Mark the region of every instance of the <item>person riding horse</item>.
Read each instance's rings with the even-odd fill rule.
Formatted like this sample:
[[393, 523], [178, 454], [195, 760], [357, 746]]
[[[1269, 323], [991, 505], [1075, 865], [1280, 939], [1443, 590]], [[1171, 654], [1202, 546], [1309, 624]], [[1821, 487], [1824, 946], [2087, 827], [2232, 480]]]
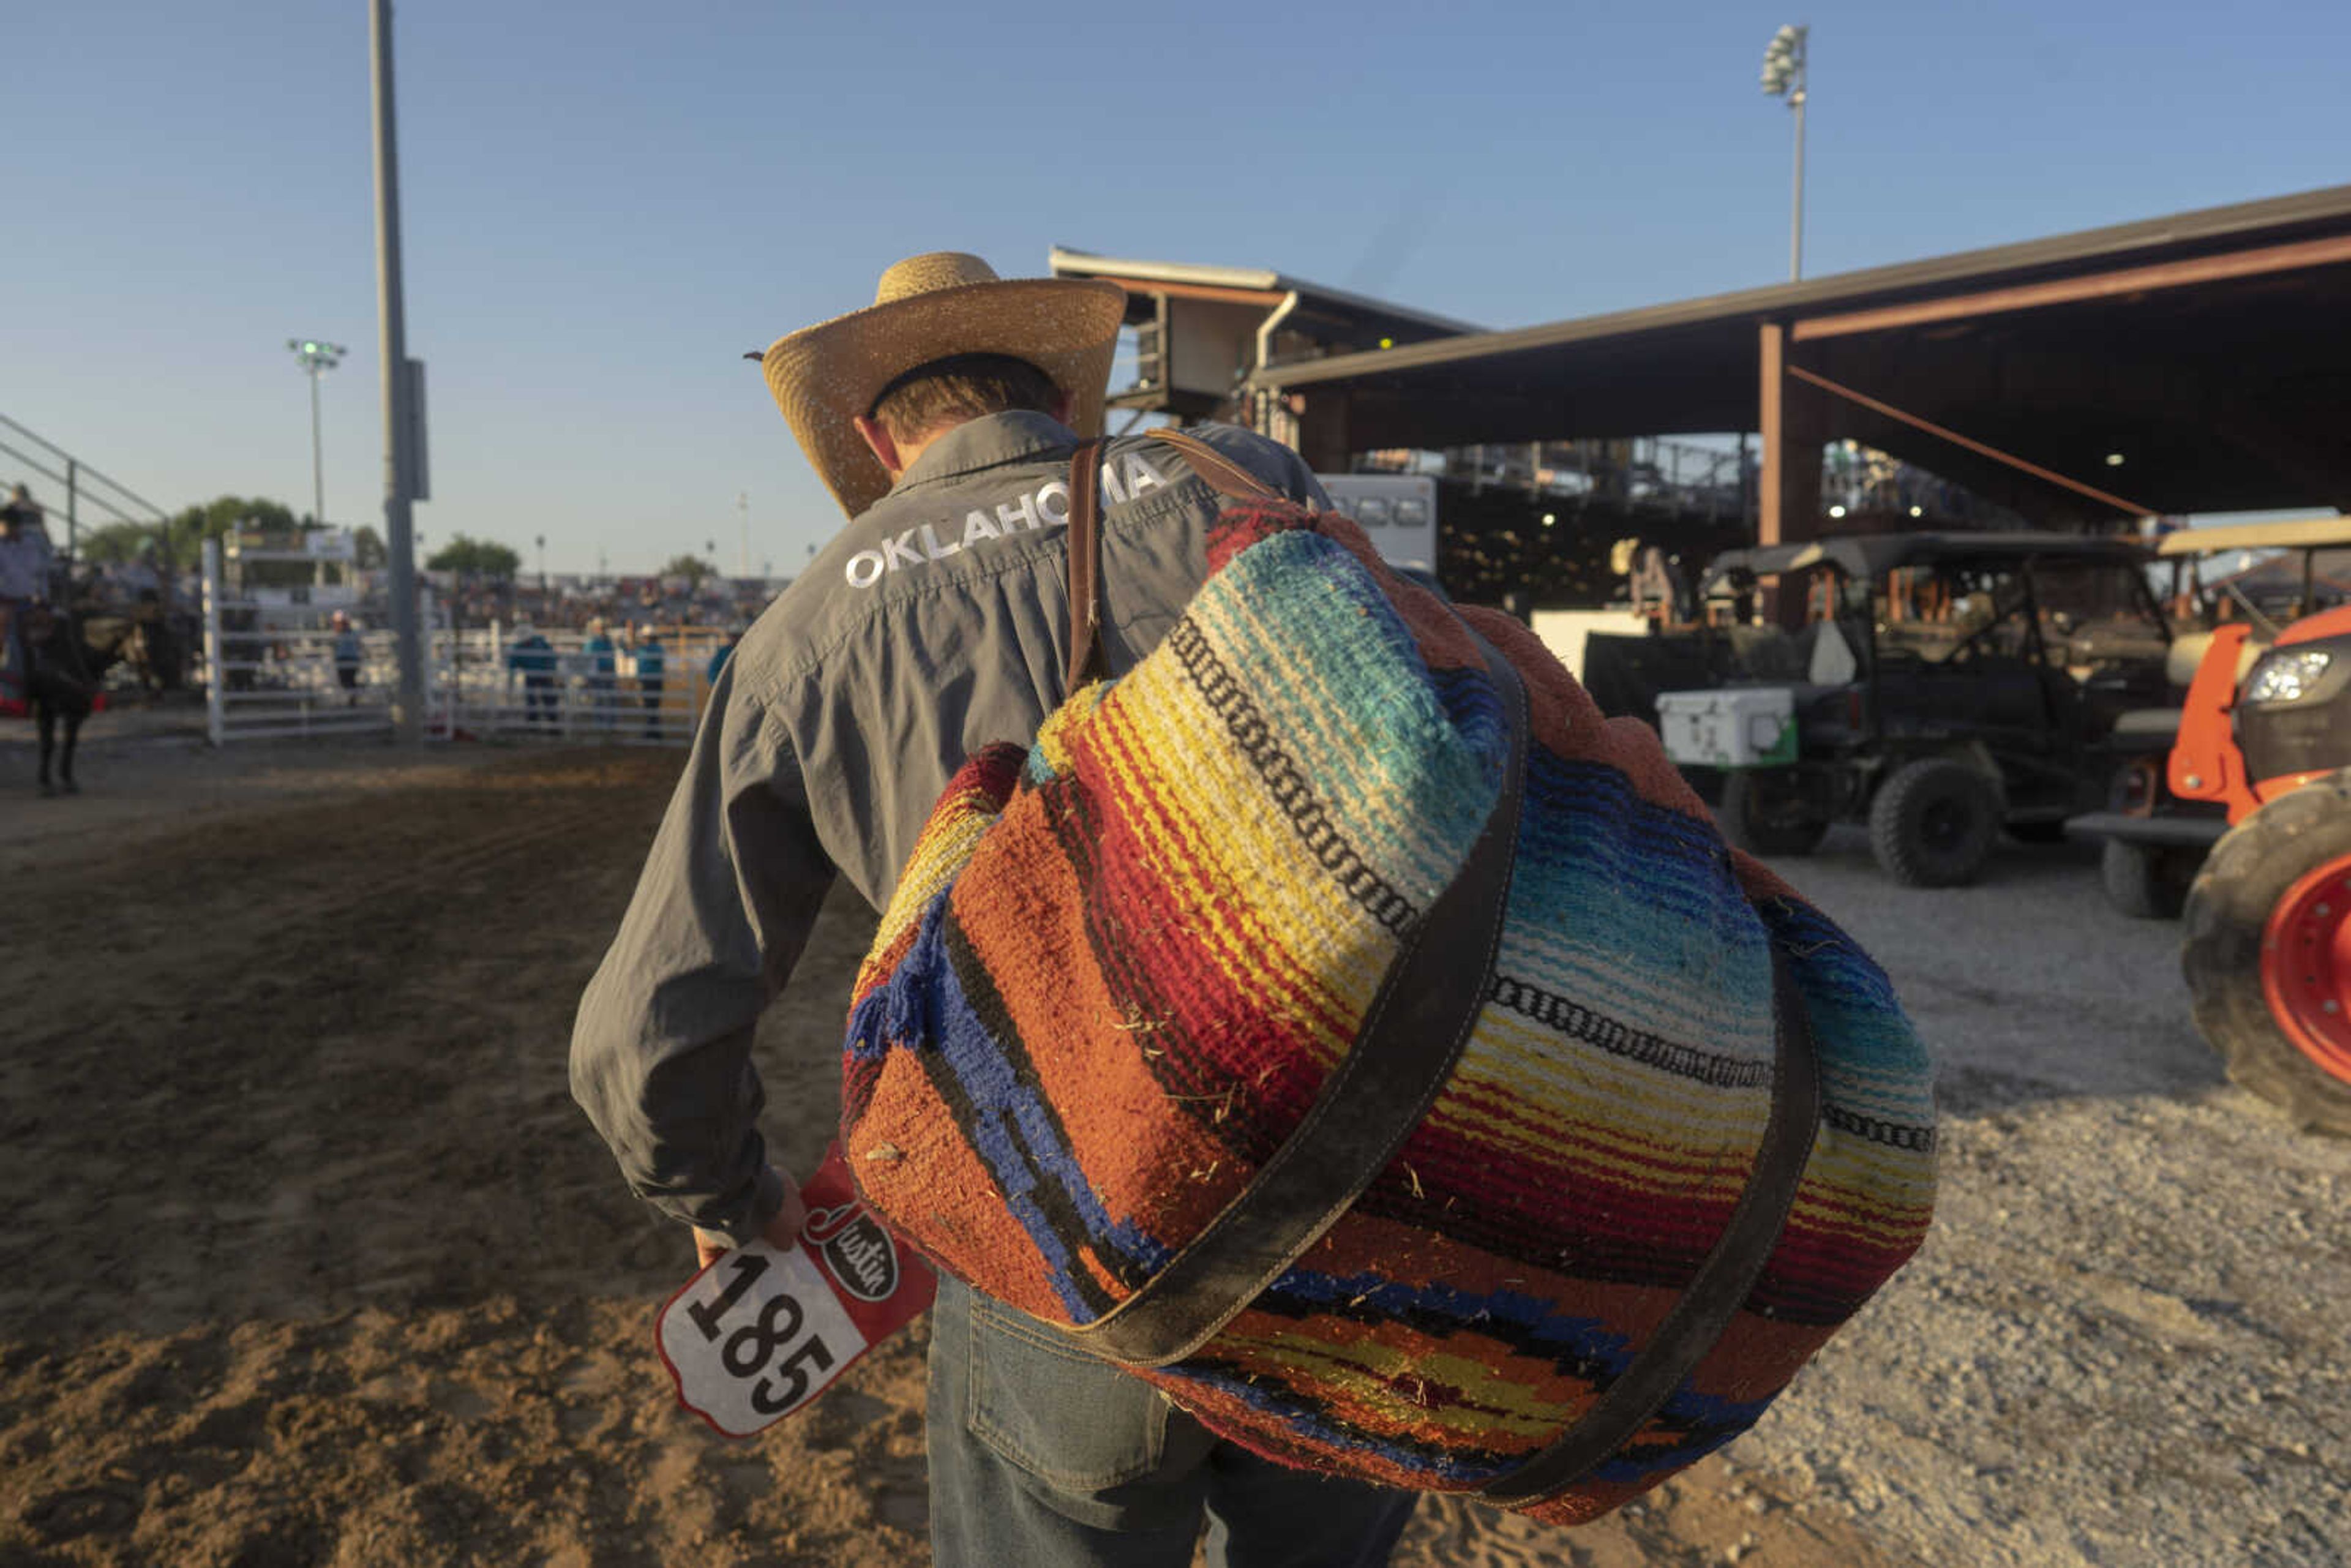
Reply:
[[[44, 603], [35, 603], [21, 613], [22, 644], [26, 653], [27, 699], [37, 727], [39, 745], [37, 787], [43, 796], [80, 792], [72, 769], [80, 727], [96, 707], [103, 672], [119, 655], [116, 650], [97, 650], [86, 644], [71, 614]], [[56, 746], [58, 720], [65, 726], [62, 750]], [[52, 757], [59, 763], [57, 784], [51, 783]]]
[[53, 589], [53, 553], [44, 525], [42, 509], [32, 501], [25, 485], [14, 486], [8, 501], [0, 507], [0, 696], [30, 701], [26, 686], [29, 656], [23, 622], [26, 611], [50, 598]]

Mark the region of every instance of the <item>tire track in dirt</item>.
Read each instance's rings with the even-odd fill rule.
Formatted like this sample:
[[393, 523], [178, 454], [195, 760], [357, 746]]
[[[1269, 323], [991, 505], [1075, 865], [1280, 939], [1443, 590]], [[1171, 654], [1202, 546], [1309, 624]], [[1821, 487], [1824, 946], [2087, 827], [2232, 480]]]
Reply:
[[[673, 777], [674, 760], [648, 756], [611, 767], [386, 789], [348, 800], [208, 822], [97, 863], [35, 950], [53, 980], [26, 1010], [20, 1048], [0, 1060], [0, 1181], [30, 1201], [0, 1222], [0, 1326], [47, 1290], [77, 1288], [41, 1271], [43, 1236], [171, 1224], [185, 1244], [159, 1249], [108, 1242], [73, 1253], [68, 1266], [105, 1321], [166, 1328], [217, 1310], [312, 1312], [332, 1301], [463, 1297], [486, 1249], [514, 1244], [543, 1200], [528, 1173], [616, 1187], [609, 1163], [568, 1101], [561, 1056], [573, 1003], [616, 919]], [[106, 915], [104, 905], [133, 885], [146, 895], [136, 919]], [[446, 1189], [421, 1207], [413, 1198], [419, 1176]], [[87, 941], [93, 929], [129, 934], [129, 948]]]
[[[168, 843], [155, 847], [152, 860], [172, 870], [172, 880], [159, 886], [160, 871], [152, 864], [119, 872], [78, 896], [114, 907], [110, 914], [48, 922], [46, 928], [0, 936], [5, 949], [31, 953], [39, 970], [59, 976], [94, 948], [120, 956], [141, 989], [159, 994], [217, 985], [225, 996], [258, 985], [266, 1002], [277, 992], [254, 961], [273, 972], [299, 972], [298, 959], [357, 945], [435, 917], [434, 906], [455, 903], [496, 872], [561, 869], [534, 864], [551, 849], [593, 841], [617, 828], [611, 802], [587, 795], [519, 824], [461, 809], [502, 800], [500, 796], [433, 803], [441, 841], [383, 863], [340, 864], [332, 857], [353, 834], [343, 808], [312, 808], [318, 819], [271, 825], [285, 837], [275, 865], [254, 865], [227, 850]], [[125, 997], [117, 986], [80, 991], [53, 988], [51, 1008], [27, 1018], [24, 1038], [37, 1046], [117, 1014]], [[23, 892], [37, 905], [47, 892], [37, 882]]]

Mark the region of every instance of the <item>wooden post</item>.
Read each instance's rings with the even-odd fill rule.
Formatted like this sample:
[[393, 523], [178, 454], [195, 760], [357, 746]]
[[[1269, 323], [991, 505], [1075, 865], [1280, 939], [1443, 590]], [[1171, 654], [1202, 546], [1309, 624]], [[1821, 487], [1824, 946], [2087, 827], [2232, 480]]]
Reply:
[[[1761, 326], [1760, 355], [1761, 371], [1759, 426], [1762, 449], [1756, 542], [1761, 547], [1811, 540], [1820, 536], [1821, 474], [1825, 420], [1823, 393], [1788, 374], [1786, 329], [1775, 322]], [[1765, 585], [1757, 610], [1764, 622], [1801, 627], [1805, 612], [1804, 595], [1791, 584]]]
[[1824, 434], [1824, 412], [1820, 392], [1787, 375], [1785, 329], [1775, 322], [1761, 327], [1760, 429], [1762, 453], [1756, 543], [1762, 547], [1818, 538], [1821, 504], [1821, 462]]

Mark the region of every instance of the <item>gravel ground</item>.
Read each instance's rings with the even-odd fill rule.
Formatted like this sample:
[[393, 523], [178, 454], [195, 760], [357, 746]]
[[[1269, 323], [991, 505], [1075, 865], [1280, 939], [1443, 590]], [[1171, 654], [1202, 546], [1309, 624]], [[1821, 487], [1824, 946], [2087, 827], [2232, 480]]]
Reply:
[[[560, 1051], [571, 1009], [631, 885], [674, 760], [343, 746], [205, 752], [179, 736], [121, 734], [92, 752], [78, 799], [35, 800], [23, 729], [0, 734], [0, 820], [28, 823], [1, 855], [0, 947], [47, 983], [15, 996], [0, 1040], [0, 1187], [20, 1201], [0, 1224], [0, 1567], [542, 1563], [571, 1568], [912, 1568], [925, 1563], [919, 1335], [870, 1359], [813, 1418], [747, 1447], [722, 1443], [676, 1410], [649, 1352], [648, 1320], [687, 1265], [681, 1237], [629, 1199], [566, 1095]], [[1743, 1439], [1605, 1521], [1563, 1532], [1453, 1499], [1422, 1504], [1397, 1568], [1927, 1568], [2335, 1564], [2351, 1541], [2351, 1249], [2345, 1247], [2351, 1142], [2307, 1136], [2226, 1081], [2189, 1023], [2175, 926], [2112, 914], [2083, 850], [2006, 848], [1977, 888], [1911, 893], [1879, 876], [1859, 835], [1839, 831], [1818, 854], [1778, 865], [1885, 964], [1938, 1058], [1945, 1107], [1941, 1205], [1928, 1245]], [[810, 1166], [831, 1123], [829, 1036], [872, 918], [849, 899], [821, 921], [797, 991], [762, 1026], [771, 1127], [794, 1163]], [[317, 1163], [323, 1128], [347, 1156]]]
[[1856, 936], [1887, 969], [1936, 1057], [1944, 1113], [1940, 1200], [1934, 1232], [1917, 1258], [1823, 1354], [1730, 1458], [1851, 1513], [1885, 1547], [1937, 1564], [2338, 1564], [2351, 1559], [2351, 1249], [2346, 1249], [2351, 1143], [2296, 1134], [2264, 1103], [2230, 1085], [2189, 1020], [2174, 924], [2131, 921], [2105, 905], [2092, 856], [2078, 849], [2004, 849], [1980, 886], [1941, 893], [1901, 890], [1877, 874], [1860, 835], [1841, 829], [1817, 854], [1777, 868]]

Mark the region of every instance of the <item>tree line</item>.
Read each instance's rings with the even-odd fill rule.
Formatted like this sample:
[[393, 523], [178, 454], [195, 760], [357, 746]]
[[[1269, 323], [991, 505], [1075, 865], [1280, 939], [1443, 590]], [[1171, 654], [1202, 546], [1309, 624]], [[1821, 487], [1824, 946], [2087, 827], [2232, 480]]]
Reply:
[[[323, 526], [308, 514], [298, 514], [282, 502], [264, 497], [225, 495], [206, 504], [187, 506], [161, 524], [114, 522], [84, 531], [79, 541], [82, 559], [102, 565], [126, 564], [144, 559], [158, 566], [186, 566], [197, 560], [204, 542], [237, 533], [256, 534], [267, 544], [295, 548], [301, 535]], [[521, 556], [510, 546], [458, 533], [424, 560], [425, 569], [496, 580], [512, 580], [521, 574]], [[362, 526], [354, 531], [356, 564], [360, 570], [378, 570], [389, 563], [386, 544], [375, 527]], [[700, 580], [719, 571], [714, 564], [690, 554], [680, 554], [663, 565], [656, 575]]]

